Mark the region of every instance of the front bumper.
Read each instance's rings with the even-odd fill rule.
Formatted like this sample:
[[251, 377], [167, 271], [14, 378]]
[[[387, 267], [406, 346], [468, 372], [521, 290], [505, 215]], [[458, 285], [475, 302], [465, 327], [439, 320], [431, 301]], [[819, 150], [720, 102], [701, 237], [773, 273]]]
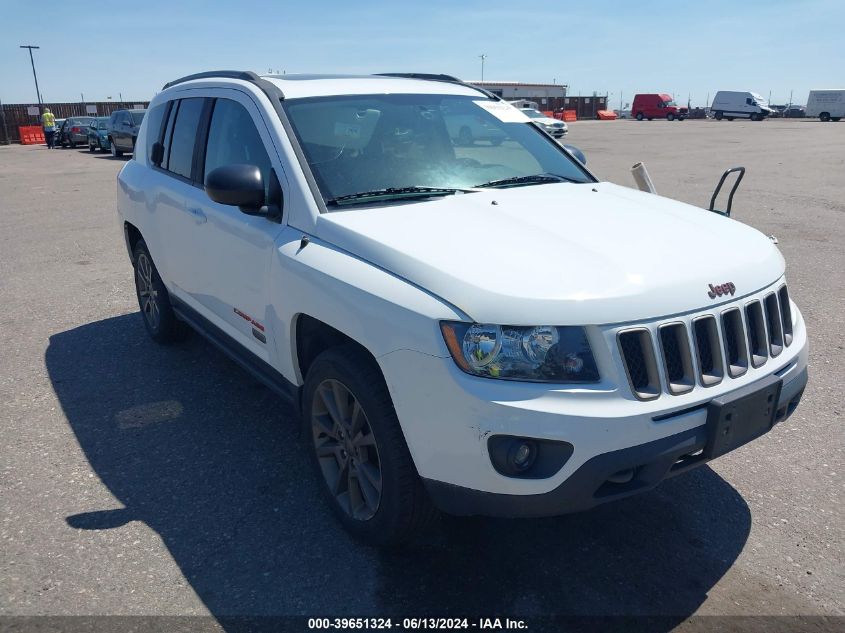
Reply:
[[[556, 488], [547, 493], [531, 495], [500, 494], [480, 491], [433, 480], [424, 480], [428, 492], [437, 507], [447, 513], [457, 515], [481, 515], [503, 517], [527, 517], [550, 516], [586, 510], [600, 504], [621, 499], [656, 487], [661, 481], [703, 465], [713, 458], [707, 454], [708, 433], [707, 426], [703, 425], [661, 439], [595, 456], [581, 466]], [[806, 368], [782, 387], [776, 412], [775, 424], [787, 419], [798, 406], [808, 379], [808, 372]], [[628, 481], [620, 482], [612, 480], [619, 472], [633, 472]]]
[[[576, 510], [653, 487], [661, 480], [707, 461], [707, 456], [675, 465], [679, 457], [696, 453], [706, 433], [710, 403], [718, 399], [729, 399], [774, 377], [782, 382], [778, 408], [779, 419], [792, 412], [805, 383], [808, 352], [806, 330], [800, 310], [792, 303], [793, 340], [778, 355], [736, 377], [727, 378], [716, 384], [698, 384], [688, 392], [671, 395], [664, 384], [659, 397], [640, 401], [631, 391], [617, 344], [618, 332], [633, 325], [590, 326], [586, 329], [602, 379], [600, 383], [579, 385], [552, 385], [494, 380], [466, 375], [451, 359], [402, 349], [378, 357], [413, 461], [436, 502], [445, 510], [453, 512], [514, 515], [525, 514], [558, 514]], [[565, 462], [543, 476], [509, 476], [495, 466], [488, 444], [501, 436], [531, 439], [539, 443], [566, 443], [573, 448]], [[667, 317], [637, 325], [649, 329], [655, 338], [660, 325], [682, 321], [689, 324], [703, 313], [716, 313], [769, 295], [784, 283], [780, 280], [764, 290], [701, 311]], [[603, 486], [613, 474], [635, 468], [634, 483], [621, 487]], [[529, 510], [513, 510], [510, 497], [522, 497]], [[449, 501], [458, 494], [476, 500]]]

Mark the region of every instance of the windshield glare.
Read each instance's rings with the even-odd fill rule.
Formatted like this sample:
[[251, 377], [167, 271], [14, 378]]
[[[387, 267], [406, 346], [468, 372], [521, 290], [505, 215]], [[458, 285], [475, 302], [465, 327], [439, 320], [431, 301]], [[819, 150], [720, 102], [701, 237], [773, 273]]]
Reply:
[[129, 114], [131, 118], [134, 125], [140, 125], [146, 113], [146, 110], [142, 111], [130, 111]]
[[531, 118], [547, 118], [546, 115], [536, 110], [530, 109], [526, 109], [522, 111]]
[[541, 174], [553, 174], [578, 182], [592, 182], [591, 177], [553, 141], [528, 122], [505, 123], [478, 104], [493, 101], [478, 97], [447, 95], [390, 94], [286, 99], [283, 104], [325, 201], [357, 193], [393, 188], [424, 187], [467, 190], [491, 181]]

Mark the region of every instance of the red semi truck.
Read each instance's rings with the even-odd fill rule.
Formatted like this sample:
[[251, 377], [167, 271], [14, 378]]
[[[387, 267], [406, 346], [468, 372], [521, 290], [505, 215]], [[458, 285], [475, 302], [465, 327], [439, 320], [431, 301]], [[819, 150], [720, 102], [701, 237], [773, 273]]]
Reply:
[[660, 118], [665, 118], [671, 121], [676, 119], [683, 120], [688, 117], [688, 108], [678, 106], [669, 94], [655, 93], [652, 94], [636, 94], [634, 98], [631, 110], [632, 116], [638, 120]]

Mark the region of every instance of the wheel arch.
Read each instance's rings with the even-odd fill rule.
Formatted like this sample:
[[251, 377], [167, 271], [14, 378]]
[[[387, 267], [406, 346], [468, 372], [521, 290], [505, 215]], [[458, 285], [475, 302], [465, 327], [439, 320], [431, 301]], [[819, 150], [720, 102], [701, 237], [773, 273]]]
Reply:
[[125, 220], [123, 224], [124, 231], [124, 235], [129, 256], [131, 262], [134, 266], [134, 254], [135, 248], [138, 242], [143, 239], [143, 236], [138, 228], [129, 222]]
[[293, 324], [293, 351], [295, 355], [295, 366], [299, 383], [303, 384], [309, 368], [318, 356], [329, 349], [349, 344], [353, 345], [363, 353], [384, 376], [374, 354], [365, 346], [350, 336], [325, 322], [306, 313], [301, 313], [295, 316]]

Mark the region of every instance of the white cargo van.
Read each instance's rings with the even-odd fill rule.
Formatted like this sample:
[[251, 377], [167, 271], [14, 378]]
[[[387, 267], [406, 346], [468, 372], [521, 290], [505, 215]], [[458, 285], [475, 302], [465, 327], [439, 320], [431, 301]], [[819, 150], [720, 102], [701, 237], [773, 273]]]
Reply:
[[754, 121], [760, 121], [769, 116], [772, 111], [765, 99], [757, 93], [740, 91], [718, 91], [715, 96], [711, 110], [717, 120], [727, 119], [731, 122], [735, 118], [748, 118]]
[[806, 117], [818, 117], [823, 121], [838, 121], [845, 116], [845, 89], [831, 89], [829, 90], [811, 90], [808, 97], [806, 109]]

